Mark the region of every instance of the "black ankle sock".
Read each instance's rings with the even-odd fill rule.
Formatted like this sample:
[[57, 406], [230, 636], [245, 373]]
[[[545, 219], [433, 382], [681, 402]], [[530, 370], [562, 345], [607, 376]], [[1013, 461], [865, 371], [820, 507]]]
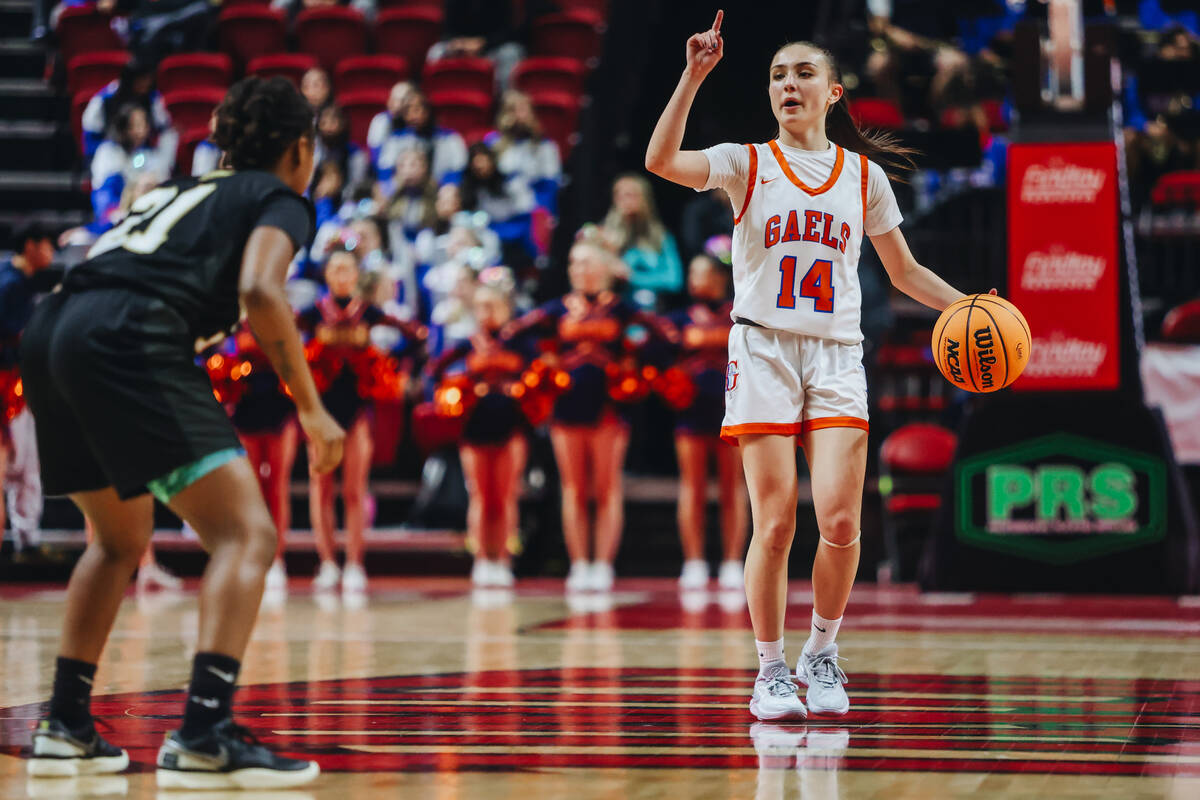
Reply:
[[196, 653], [180, 734], [183, 739], [195, 738], [205, 733], [218, 723], [232, 716], [232, 699], [241, 662], [230, 657], [214, 653]]
[[51, 718], [60, 721], [73, 732], [89, 729], [93, 725], [90, 710], [90, 698], [97, 666], [86, 662], [62, 657], [57, 657], [54, 681], [49, 714]]

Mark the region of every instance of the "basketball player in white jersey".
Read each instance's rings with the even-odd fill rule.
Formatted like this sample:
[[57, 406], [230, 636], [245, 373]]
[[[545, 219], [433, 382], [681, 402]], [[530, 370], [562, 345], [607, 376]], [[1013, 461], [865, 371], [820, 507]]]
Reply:
[[[746, 591], [760, 662], [749, 710], [762, 720], [806, 718], [808, 712], [844, 715], [849, 707], [835, 639], [858, 567], [861, 505], [866, 463], [868, 420], [865, 374], [861, 365], [860, 294], [857, 271], [862, 236], [869, 236], [894, 286], [937, 311], [965, 296], [915, 261], [898, 226], [902, 219], [885, 171], [870, 156], [899, 167], [908, 154], [888, 137], [862, 133], [848, 115], [833, 55], [810, 43], [791, 43], [776, 51], [769, 68], [768, 96], [780, 129], [776, 139], [763, 145], [721, 144], [702, 151], [680, 151], [687, 116], [699, 86], [723, 56], [720, 10], [710, 30], [691, 36], [686, 45], [686, 68], [653, 133], [646, 155], [646, 169], [670, 181], [702, 191], [720, 186], [728, 193], [735, 215], [733, 262], [735, 290], [722, 438], [741, 446], [753, 517], [753, 534], [745, 566]], [[807, 711], [785, 660], [783, 639], [788, 557], [795, 530], [797, 483], [795, 448], [802, 443], [809, 465], [820, 537], [813, 570], [814, 609], [810, 636], [797, 663], [796, 679], [807, 686]]]

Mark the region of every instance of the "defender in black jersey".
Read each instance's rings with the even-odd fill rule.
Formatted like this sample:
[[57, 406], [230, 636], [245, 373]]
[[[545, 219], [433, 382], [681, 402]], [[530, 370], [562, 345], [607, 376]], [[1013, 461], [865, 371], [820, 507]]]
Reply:
[[244, 308], [250, 327], [295, 399], [299, 421], [312, 444], [314, 470], [329, 471], [340, 461], [345, 434], [321, 405], [283, 287], [290, 261], [313, 232], [312, 207], [300, 196], [311, 178], [313, 154], [312, 110], [288, 80], [250, 78], [233, 87], [217, 110], [214, 137], [230, 169], [164, 184], [137, 200], [127, 218], [97, 241], [85, 262], [69, 273], [60, 290], [38, 307], [22, 341], [22, 364], [27, 398], [35, 418], [46, 493], [70, 496], [92, 523], [97, 534], [73, 572], [49, 715], [37, 728], [29, 770], [32, 775], [68, 775], [120, 771], [129, 757], [96, 734], [89, 708], [90, 685], [124, 591], [152, 532], [152, 494], [193, 526], [211, 556], [200, 592], [200, 635], [182, 727], [168, 736], [157, 759], [159, 788], [278, 788], [308, 783], [320, 772], [316, 762], [277, 757], [231, 720], [233, 688], [260, 603], [266, 572], [274, 558], [276, 533], [254, 473], [195, 353], [202, 343], [232, 329]]

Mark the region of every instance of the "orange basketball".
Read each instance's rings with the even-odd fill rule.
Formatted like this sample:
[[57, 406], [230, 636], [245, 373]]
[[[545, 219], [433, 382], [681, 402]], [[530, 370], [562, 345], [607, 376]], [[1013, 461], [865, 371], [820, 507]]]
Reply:
[[933, 330], [932, 349], [936, 365], [943, 375], [956, 387], [972, 392], [985, 393], [996, 391], [1013, 383], [1020, 375], [1029, 361], [1031, 350], [1031, 333], [1027, 322], [1021, 313], [1011, 302], [995, 295], [973, 294], [953, 303], [943, 311]]

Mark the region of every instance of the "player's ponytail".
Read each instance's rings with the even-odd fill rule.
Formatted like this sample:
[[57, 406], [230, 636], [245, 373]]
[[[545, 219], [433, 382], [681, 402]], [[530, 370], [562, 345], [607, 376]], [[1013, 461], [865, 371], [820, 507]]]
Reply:
[[235, 170], [272, 170], [289, 147], [301, 137], [313, 135], [313, 110], [298, 89], [287, 79], [279, 76], [265, 79], [250, 76], [232, 86], [214, 113], [216, 117], [212, 140], [225, 154], [226, 163]]
[[[850, 151], [864, 155], [880, 164], [893, 179], [902, 180], [894, 173], [899, 170], [911, 170], [916, 167], [911, 157], [917, 153], [915, 149], [903, 146], [896, 137], [889, 133], [876, 130], [864, 130], [855, 122], [848, 109], [848, 100], [844, 92], [842, 98], [830, 107], [825, 118], [826, 135], [829, 140]], [[831, 83], [841, 83], [840, 69], [834, 55], [826, 49], [809, 41], [795, 41], [781, 46], [779, 51], [794, 44], [812, 49], [822, 54], [828, 66]]]

